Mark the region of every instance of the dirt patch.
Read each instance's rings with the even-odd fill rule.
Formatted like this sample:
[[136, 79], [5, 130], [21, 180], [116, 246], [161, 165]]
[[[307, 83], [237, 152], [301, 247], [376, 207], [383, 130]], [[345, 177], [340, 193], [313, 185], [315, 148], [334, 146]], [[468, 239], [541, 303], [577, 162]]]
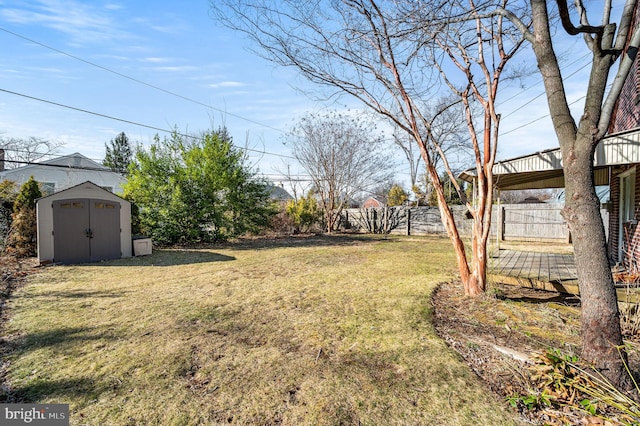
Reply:
[[[538, 407], [530, 410], [517, 397], [535, 393], [531, 385], [529, 370], [537, 355], [543, 354], [550, 350], [559, 349], [563, 354], [580, 355], [580, 322], [579, 299], [574, 296], [506, 285], [494, 285], [487, 295], [479, 298], [469, 298], [464, 296], [461, 283], [444, 283], [434, 292], [432, 300], [434, 308], [434, 325], [439, 335], [447, 344], [461, 355], [470, 367], [498, 397], [512, 403], [526, 421], [534, 424], [557, 425], [573, 424], [586, 425], [613, 424], [579, 410]], [[633, 350], [629, 354], [631, 366], [638, 366], [638, 352]], [[632, 341], [638, 338], [630, 336]]]
[[14, 290], [24, 283], [27, 276], [34, 271], [38, 263], [36, 258], [17, 259], [12, 257], [4, 256], [0, 256], [0, 317], [2, 321], [0, 324], [0, 329], [5, 324], [6, 314], [4, 307], [6, 302], [10, 297]]

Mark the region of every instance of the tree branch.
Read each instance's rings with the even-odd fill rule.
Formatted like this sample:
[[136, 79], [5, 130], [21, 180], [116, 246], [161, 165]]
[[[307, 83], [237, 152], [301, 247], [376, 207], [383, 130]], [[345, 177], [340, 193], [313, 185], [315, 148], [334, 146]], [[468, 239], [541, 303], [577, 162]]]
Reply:
[[[578, 27], [574, 26], [571, 20], [568, 5], [566, 0], [556, 0], [562, 25], [566, 32], [571, 35], [586, 34], [595, 34], [598, 38], [601, 37], [604, 31], [604, 26], [581, 25]], [[583, 19], [586, 23], [586, 16], [581, 12], [581, 22]], [[584, 11], [584, 8], [580, 9]]]
[[605, 101], [602, 106], [600, 118], [598, 125], [598, 132], [601, 138], [606, 134], [612, 117], [615, 105], [622, 91], [625, 82], [629, 74], [638, 53], [638, 49], [640, 45], [640, 27], [636, 27], [634, 31], [625, 54], [622, 58], [619, 69], [614, 78], [611, 89], [608, 94]]

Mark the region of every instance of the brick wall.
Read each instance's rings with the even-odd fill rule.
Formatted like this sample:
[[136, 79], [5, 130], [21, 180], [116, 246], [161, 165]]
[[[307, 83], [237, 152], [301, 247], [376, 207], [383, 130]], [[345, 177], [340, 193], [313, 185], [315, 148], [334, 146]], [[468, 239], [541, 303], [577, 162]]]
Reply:
[[[636, 57], [634, 64], [626, 81], [616, 106], [616, 110], [608, 133], [617, 133], [631, 130], [640, 126], [640, 55]], [[640, 22], [640, 6], [636, 10], [636, 23]]]
[[[621, 230], [620, 223], [620, 175], [631, 167], [626, 167], [613, 171], [610, 187], [612, 200], [612, 210], [609, 219], [609, 251], [611, 260], [616, 263], [621, 259], [619, 247], [619, 242]], [[632, 266], [640, 267], [640, 227], [636, 224], [628, 223], [623, 225], [622, 232], [623, 250], [628, 253], [622, 260], [627, 262], [631, 262]], [[634, 220], [640, 220], [640, 168], [637, 168], [635, 176], [635, 188], [634, 195], [635, 199]]]
[[[623, 250], [628, 253], [625, 260], [631, 260], [634, 265], [640, 257], [640, 230], [637, 224], [628, 223], [620, 227], [620, 175], [629, 169], [632, 165], [613, 170], [610, 186], [612, 204], [612, 209], [609, 219], [609, 254], [612, 261], [616, 263], [621, 259], [619, 243], [622, 233]], [[640, 56], [637, 56], [618, 100], [609, 130], [609, 133], [613, 134], [632, 130], [640, 127]], [[635, 210], [634, 219], [640, 220], [640, 166], [636, 172], [635, 187]], [[640, 8], [636, 8], [635, 23], [632, 28], [640, 21]]]

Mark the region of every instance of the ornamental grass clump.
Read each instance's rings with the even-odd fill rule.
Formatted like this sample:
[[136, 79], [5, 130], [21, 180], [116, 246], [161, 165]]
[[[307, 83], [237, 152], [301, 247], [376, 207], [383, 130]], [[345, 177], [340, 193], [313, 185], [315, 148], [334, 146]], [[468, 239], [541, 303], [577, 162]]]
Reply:
[[[534, 363], [528, 369], [528, 377], [531, 388], [529, 394], [508, 396], [507, 400], [512, 406], [530, 410], [545, 410], [550, 417], [563, 421], [571, 421], [571, 411], [578, 411], [613, 424], [630, 425], [640, 425], [640, 403], [631, 395], [617, 388], [603, 375], [592, 367], [585, 364], [575, 355], [564, 354], [556, 349], [534, 356]], [[637, 384], [627, 366], [628, 372], [635, 386], [636, 396], [640, 391]]]

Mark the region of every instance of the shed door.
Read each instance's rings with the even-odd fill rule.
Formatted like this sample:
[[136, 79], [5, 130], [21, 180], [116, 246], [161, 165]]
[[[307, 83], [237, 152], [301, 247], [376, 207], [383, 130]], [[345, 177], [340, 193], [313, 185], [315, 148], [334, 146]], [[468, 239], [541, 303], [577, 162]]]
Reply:
[[120, 226], [120, 204], [112, 201], [98, 200], [90, 200], [90, 227], [92, 236], [91, 240], [91, 261], [95, 261], [115, 259], [121, 258], [120, 241], [121, 237]]
[[82, 199], [67, 199], [53, 202], [54, 246], [54, 261], [62, 263], [80, 263], [120, 258], [120, 204], [114, 201]]

